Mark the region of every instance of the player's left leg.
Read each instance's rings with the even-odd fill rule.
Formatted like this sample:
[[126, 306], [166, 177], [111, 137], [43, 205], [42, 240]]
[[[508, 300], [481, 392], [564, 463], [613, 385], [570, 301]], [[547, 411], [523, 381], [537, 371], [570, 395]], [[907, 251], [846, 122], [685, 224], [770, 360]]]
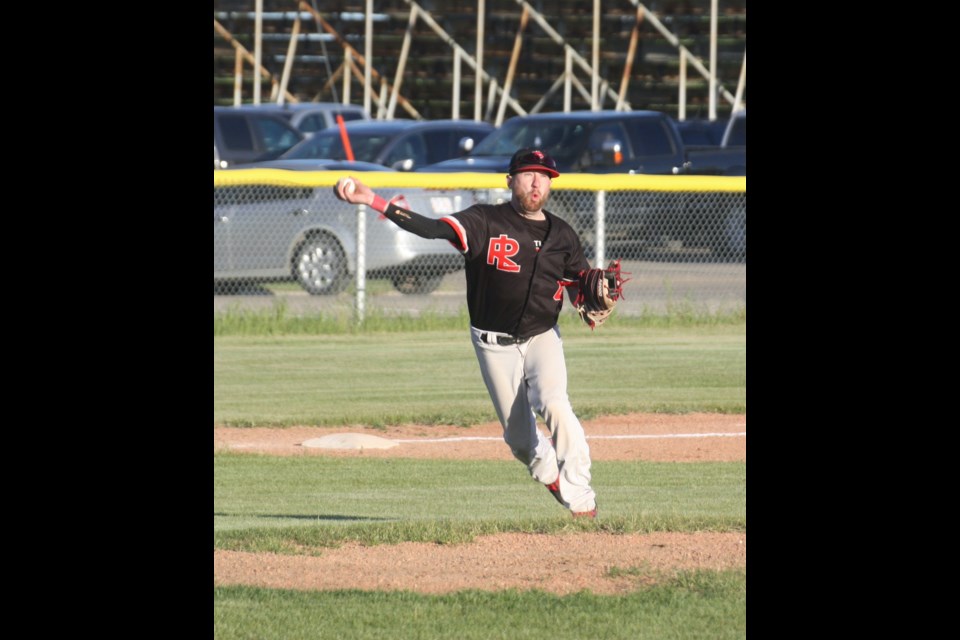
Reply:
[[590, 453], [584, 430], [571, 405], [567, 391], [567, 372], [559, 327], [538, 336], [525, 345], [524, 374], [528, 389], [528, 397], [533, 410], [542, 417], [555, 445], [560, 475], [560, 493], [573, 512], [590, 511], [596, 507], [596, 495], [591, 486], [591, 462]]

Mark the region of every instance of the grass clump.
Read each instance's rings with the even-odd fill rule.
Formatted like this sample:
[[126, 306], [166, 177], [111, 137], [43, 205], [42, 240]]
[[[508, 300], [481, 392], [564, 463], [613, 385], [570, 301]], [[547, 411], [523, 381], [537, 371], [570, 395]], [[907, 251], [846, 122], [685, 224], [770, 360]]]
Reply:
[[[352, 308], [346, 307], [316, 314], [292, 315], [285, 300], [279, 298], [270, 309], [255, 310], [232, 308], [214, 313], [214, 336], [331, 335], [353, 335], [370, 333], [468, 329], [469, 315], [464, 305], [455, 313], [426, 310], [417, 314], [403, 313], [389, 313], [381, 309], [372, 309], [366, 312], [361, 323]], [[636, 329], [648, 327], [685, 327], [744, 324], [746, 320], [746, 307], [713, 311], [692, 303], [677, 303], [669, 306], [666, 313], [643, 312], [639, 315], [618, 314], [615, 320], [605, 325], [603, 331], [613, 325]], [[564, 310], [558, 321], [561, 329], [582, 328], [582, 322], [572, 310]]]

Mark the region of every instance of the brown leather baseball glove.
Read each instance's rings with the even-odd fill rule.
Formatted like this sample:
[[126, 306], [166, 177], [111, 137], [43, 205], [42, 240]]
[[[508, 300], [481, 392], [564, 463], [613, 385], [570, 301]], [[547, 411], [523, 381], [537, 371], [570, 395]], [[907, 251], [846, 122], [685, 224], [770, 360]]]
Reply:
[[609, 317], [623, 295], [623, 284], [627, 281], [622, 278], [620, 259], [611, 262], [607, 268], [593, 268], [582, 271], [579, 277], [579, 290], [574, 305], [583, 321], [593, 329], [602, 325]]

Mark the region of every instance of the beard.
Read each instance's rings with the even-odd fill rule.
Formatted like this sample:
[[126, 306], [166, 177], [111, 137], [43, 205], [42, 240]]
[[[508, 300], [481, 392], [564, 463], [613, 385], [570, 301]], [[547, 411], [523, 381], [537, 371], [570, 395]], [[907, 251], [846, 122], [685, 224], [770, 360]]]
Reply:
[[525, 212], [534, 212], [539, 210], [546, 206], [550, 196], [549, 192], [545, 194], [541, 193], [541, 198], [538, 200], [534, 200], [529, 193], [523, 195], [518, 198], [521, 206]]

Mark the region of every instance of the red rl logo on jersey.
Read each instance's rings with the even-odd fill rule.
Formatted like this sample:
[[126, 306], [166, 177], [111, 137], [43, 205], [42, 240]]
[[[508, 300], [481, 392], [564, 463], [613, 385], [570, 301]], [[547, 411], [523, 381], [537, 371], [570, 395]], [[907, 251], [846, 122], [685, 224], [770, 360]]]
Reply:
[[488, 246], [487, 264], [495, 267], [499, 270], [510, 272], [520, 272], [520, 265], [510, 259], [519, 252], [520, 247], [518, 242], [510, 238], [505, 234], [501, 234], [498, 238], [490, 238]]

